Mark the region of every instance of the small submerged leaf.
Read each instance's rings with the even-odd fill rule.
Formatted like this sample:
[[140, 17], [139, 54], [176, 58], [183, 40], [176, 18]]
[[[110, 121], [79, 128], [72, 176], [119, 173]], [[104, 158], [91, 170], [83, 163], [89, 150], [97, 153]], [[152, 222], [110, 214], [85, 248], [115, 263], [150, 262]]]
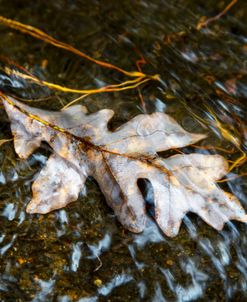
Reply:
[[143, 178], [149, 180], [153, 188], [155, 220], [166, 235], [171, 237], [177, 235], [183, 218], [187, 212], [193, 212], [197, 214], [207, 223], [216, 229], [221, 230], [225, 222], [233, 219], [246, 222], [247, 217], [244, 210], [236, 197], [223, 191], [215, 182], [227, 173], [228, 165], [226, 160], [222, 156], [214, 155], [191, 154], [187, 155], [175, 155], [165, 159], [157, 156], [157, 152], [163, 151], [192, 144], [204, 138], [204, 134], [193, 134], [186, 131], [173, 119], [164, 113], [142, 114], [137, 116], [114, 131], [109, 131], [107, 125], [114, 113], [112, 110], [104, 109], [92, 114], [87, 115], [84, 107], [76, 105], [59, 112], [53, 112], [32, 108], [13, 99], [4, 98], [3, 102], [11, 123], [11, 127], [14, 138], [15, 150], [20, 157], [27, 158], [45, 140], [55, 152], [51, 156], [33, 184], [33, 198], [26, 209], [30, 213], [46, 213], [64, 207], [69, 203], [76, 200], [81, 190], [85, 188], [85, 182], [88, 176], [94, 177], [98, 183], [105, 197], [108, 204], [114, 211], [120, 222], [129, 230], [135, 232], [140, 232], [144, 229], [147, 215], [143, 196], [137, 185], [137, 180]]

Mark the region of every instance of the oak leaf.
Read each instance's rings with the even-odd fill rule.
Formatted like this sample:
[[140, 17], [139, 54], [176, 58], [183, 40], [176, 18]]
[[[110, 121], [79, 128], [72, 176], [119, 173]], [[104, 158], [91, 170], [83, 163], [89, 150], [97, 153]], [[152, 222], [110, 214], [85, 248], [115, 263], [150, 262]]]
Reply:
[[222, 229], [224, 223], [232, 219], [246, 222], [247, 217], [244, 210], [236, 197], [223, 191], [215, 182], [227, 173], [228, 163], [221, 155], [185, 154], [175, 155], [165, 159], [158, 156], [156, 152], [187, 146], [202, 139], [206, 136], [202, 134], [193, 134], [186, 131], [173, 119], [164, 113], [142, 114], [135, 117], [114, 131], [108, 131], [108, 123], [114, 114], [113, 110], [105, 109], [92, 114], [87, 114], [85, 107], [78, 105], [70, 107], [64, 111], [54, 112], [30, 107], [11, 98], [4, 98], [3, 102], [11, 123], [15, 149], [20, 158], [27, 158], [44, 141], [48, 143], [54, 151], [32, 186], [33, 197], [27, 208], [28, 213], [46, 213], [64, 207], [69, 203], [76, 200], [79, 194], [85, 187], [85, 182], [88, 176], [94, 177], [98, 183], [105, 197], [108, 204], [114, 211], [120, 222], [129, 230], [135, 232], [140, 232], [144, 229], [147, 216], [144, 198], [137, 184], [137, 179], [148, 179], [152, 185], [154, 201], [155, 219], [161, 229], [166, 235], [171, 237], [177, 235], [183, 218], [187, 212], [193, 212], [197, 214], [207, 223], [218, 230]]

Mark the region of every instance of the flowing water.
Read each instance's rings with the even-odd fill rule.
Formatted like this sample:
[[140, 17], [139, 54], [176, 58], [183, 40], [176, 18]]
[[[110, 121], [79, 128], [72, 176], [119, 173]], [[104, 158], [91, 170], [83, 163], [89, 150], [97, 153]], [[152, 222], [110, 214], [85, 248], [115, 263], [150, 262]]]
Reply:
[[[0, 301], [57, 301], [61, 302], [126, 301], [247, 301], [247, 244], [246, 225], [238, 222], [228, 223], [220, 233], [210, 227], [194, 214], [188, 214], [184, 220], [179, 235], [174, 238], [164, 237], [151, 218], [142, 234], [133, 234], [123, 229], [106, 203], [95, 181], [89, 178], [87, 182], [87, 194], [65, 208], [46, 215], [26, 215], [25, 208], [31, 197], [31, 185], [52, 151], [45, 144], [26, 160], [20, 160], [15, 153], [12, 142], [3, 144], [0, 150]], [[159, 111], [168, 113], [189, 131], [208, 133], [208, 137], [199, 146], [213, 146], [209, 149], [182, 148], [183, 152], [219, 153], [230, 160], [235, 160], [242, 155], [232, 142], [223, 137], [215, 118], [222, 122], [233, 135], [240, 140], [241, 149], [246, 151], [247, 43], [247, 10], [245, 1], [238, 1], [225, 16], [201, 30], [194, 28], [202, 16], [213, 17], [225, 8], [229, 1], [187, 1], [183, 0], [101, 1], [12, 1], [0, 0], [0, 15], [32, 25], [98, 59], [105, 60], [128, 70], [136, 70], [136, 62], [143, 54], [147, 63], [141, 67], [147, 74], [160, 74], [161, 82], [150, 82], [141, 89], [147, 112]], [[123, 77], [116, 72], [101, 68], [70, 53], [0, 25], [0, 55], [13, 60], [41, 78], [55, 83], [78, 88], [91, 88], [123, 81]], [[137, 90], [100, 94], [85, 98], [82, 102], [91, 113], [106, 107], [116, 112], [110, 126], [115, 127], [144, 111]], [[56, 110], [77, 96], [63, 94], [7, 76], [2, 69], [6, 61], [1, 60], [0, 90], [25, 99], [48, 99], [32, 105]], [[228, 176], [231, 180], [221, 185], [225, 190], [236, 195], [247, 210], [247, 192], [246, 177], [235, 177], [247, 173], [247, 168], [244, 164], [233, 169]], [[2, 107], [0, 111], [0, 139], [11, 138], [10, 124]]]

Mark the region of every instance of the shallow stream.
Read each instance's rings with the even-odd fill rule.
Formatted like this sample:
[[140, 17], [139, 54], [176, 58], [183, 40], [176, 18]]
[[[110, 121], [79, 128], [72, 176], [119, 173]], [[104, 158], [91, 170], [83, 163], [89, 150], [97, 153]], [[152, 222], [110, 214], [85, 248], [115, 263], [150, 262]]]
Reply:
[[[151, 217], [144, 232], [140, 234], [134, 234], [124, 230], [105, 201], [96, 182], [92, 179], [87, 180], [87, 194], [65, 208], [46, 215], [29, 215], [24, 211], [31, 198], [31, 185], [50, 154], [50, 148], [45, 144], [26, 160], [20, 160], [13, 150], [13, 142], [8, 142], [0, 147], [0, 301], [57, 301], [61, 302], [132, 301], [247, 301], [247, 225], [237, 222], [229, 222], [220, 233], [210, 227], [194, 214], [188, 214], [184, 220], [179, 235], [173, 239], [163, 236]], [[116, 113], [109, 127], [114, 128], [140, 113], [165, 112], [172, 116], [188, 131], [208, 134], [207, 139], [198, 144], [199, 148], [188, 147], [181, 150], [185, 152], [218, 153], [233, 161], [242, 155], [232, 142], [223, 137], [216, 122], [215, 117], [239, 140], [241, 149], [246, 151], [247, 137], [246, 119], [247, 101], [247, 1], [238, 1], [226, 15], [201, 30], [195, 28], [201, 16], [213, 17], [223, 10], [230, 1], [187, 1], [183, 0], [125, 1], [62, 1], [12, 1], [0, 0], [0, 15], [37, 27], [59, 40], [70, 44], [97, 59], [104, 60], [127, 70], [137, 70], [136, 63], [142, 54], [146, 61], [142, 68], [147, 74], [160, 74], [161, 82], [149, 82], [141, 88], [145, 109], [142, 104], [137, 90], [99, 94], [85, 98], [81, 102], [91, 113], [103, 108], [112, 108]], [[0, 25], [0, 55], [14, 61], [42, 79], [76, 88], [91, 88], [122, 81], [126, 78], [114, 71], [102, 68], [75, 55]], [[28, 85], [24, 82], [7, 76], [0, 68], [0, 90], [24, 99], [33, 99], [33, 105], [56, 110], [78, 96], [69, 94], [62, 94], [37, 85]], [[222, 184], [222, 188], [238, 197], [247, 210], [247, 176], [236, 177], [247, 173], [247, 164], [234, 168], [228, 176], [231, 180]], [[11, 138], [10, 124], [2, 107], [0, 113], [0, 139]], [[6, 66], [6, 61], [1, 60], [0, 67]], [[168, 157], [174, 151], [163, 154]], [[47, 101], [36, 101], [46, 97]]]

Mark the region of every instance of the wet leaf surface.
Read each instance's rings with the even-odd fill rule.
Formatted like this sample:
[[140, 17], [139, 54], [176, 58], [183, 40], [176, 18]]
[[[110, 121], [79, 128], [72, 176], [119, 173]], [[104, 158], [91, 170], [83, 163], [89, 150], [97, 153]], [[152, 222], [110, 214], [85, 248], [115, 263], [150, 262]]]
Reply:
[[86, 109], [81, 106], [72, 106], [61, 112], [46, 111], [30, 107], [7, 97], [2, 100], [9, 117], [14, 138], [15, 150], [20, 157], [25, 159], [39, 147], [42, 141], [46, 142], [52, 147], [54, 154], [50, 156], [46, 164], [33, 184], [33, 198], [27, 208], [27, 213], [40, 213], [44, 214], [63, 207], [77, 199], [80, 192], [85, 189], [85, 183], [88, 176], [94, 177], [98, 183], [108, 203], [112, 208], [121, 223], [129, 230], [137, 233], [144, 230], [146, 222], [146, 215], [144, 199], [137, 185], [138, 179], [146, 179], [150, 181], [153, 190], [154, 216], [159, 226], [166, 235], [172, 237], [178, 234], [182, 220], [187, 212], [194, 212], [210, 225], [219, 230], [223, 228], [224, 223], [232, 219], [246, 222], [247, 217], [238, 200], [232, 195], [223, 191], [214, 183], [227, 173], [228, 165], [224, 158], [218, 155], [191, 154], [187, 155], [177, 155], [164, 159], [157, 156], [157, 152], [185, 146], [196, 142], [206, 137], [201, 134], [192, 134], [184, 130], [170, 117], [163, 113], [154, 113], [150, 115], [139, 115], [112, 132], [108, 131], [107, 125], [114, 113], [110, 110], [105, 109], [90, 115], [85, 115]]

